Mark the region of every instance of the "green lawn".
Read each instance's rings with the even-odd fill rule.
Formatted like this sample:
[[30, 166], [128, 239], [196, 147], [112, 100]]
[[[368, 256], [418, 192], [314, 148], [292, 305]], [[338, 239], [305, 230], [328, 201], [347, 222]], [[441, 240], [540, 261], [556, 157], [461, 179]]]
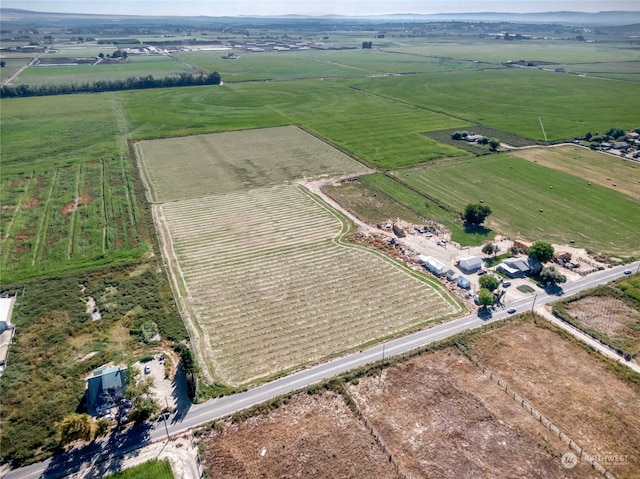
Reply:
[[576, 245], [623, 256], [637, 255], [640, 251], [640, 223], [640, 200], [603, 186], [591, 184], [580, 178], [505, 154], [500, 154], [465, 160], [445, 162], [396, 171], [393, 175], [414, 188], [440, 200], [459, 211], [467, 204], [481, 201], [494, 211], [487, 224], [497, 232], [530, 240], [545, 240], [565, 245], [574, 240]]
[[152, 460], [106, 477], [110, 479], [174, 479], [174, 475], [169, 460], [162, 460], [152, 459]]

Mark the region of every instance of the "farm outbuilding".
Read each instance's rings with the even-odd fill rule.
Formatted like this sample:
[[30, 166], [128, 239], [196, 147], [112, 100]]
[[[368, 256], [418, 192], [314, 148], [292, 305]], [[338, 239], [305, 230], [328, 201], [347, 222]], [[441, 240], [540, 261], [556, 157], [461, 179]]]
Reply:
[[424, 266], [428, 270], [432, 273], [437, 276], [441, 276], [447, 273], [450, 268], [438, 260], [432, 257], [428, 256], [420, 255], [418, 259]]
[[536, 274], [542, 269], [542, 264], [537, 259], [525, 257], [526, 258], [512, 258], [504, 261], [498, 265], [497, 269], [512, 278], [522, 277], [530, 273]]
[[458, 262], [458, 267], [462, 272], [467, 274], [472, 273], [482, 268], [483, 262], [481, 258], [477, 257], [470, 257], [462, 259]]
[[456, 282], [459, 287], [463, 289], [469, 289], [471, 285], [470, 286], [470, 281], [466, 278], [462, 276], [459, 276]]
[[94, 370], [93, 375], [87, 381], [87, 388], [86, 392], [87, 408], [90, 412], [102, 404], [109, 401], [109, 396], [115, 400], [121, 399], [124, 395], [126, 384], [125, 370], [118, 366]]

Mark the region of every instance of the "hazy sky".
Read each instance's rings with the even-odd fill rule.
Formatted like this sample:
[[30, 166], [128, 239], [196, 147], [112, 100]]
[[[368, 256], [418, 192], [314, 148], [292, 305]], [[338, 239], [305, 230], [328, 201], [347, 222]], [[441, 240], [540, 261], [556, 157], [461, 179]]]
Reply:
[[217, 16], [298, 14], [303, 15], [374, 15], [394, 13], [419, 13], [504, 12], [521, 13], [530, 12], [565, 11], [593, 12], [619, 10], [640, 11], [640, 0], [474, 0], [320, 0], [124, 0], [105, 0], [101, 1], [83, 0], [0, 0], [0, 6], [7, 8], [16, 8], [46, 12], [83, 13], [144, 15], [198, 15]]

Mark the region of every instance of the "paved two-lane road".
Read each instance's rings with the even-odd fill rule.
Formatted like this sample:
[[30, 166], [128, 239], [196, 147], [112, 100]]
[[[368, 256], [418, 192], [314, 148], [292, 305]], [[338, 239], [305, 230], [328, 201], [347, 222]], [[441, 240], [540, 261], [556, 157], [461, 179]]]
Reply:
[[[494, 312], [490, 318], [481, 318], [475, 313], [413, 333], [309, 368], [238, 394], [215, 399], [190, 407], [180, 420], [170, 419], [168, 425], [168, 434], [174, 435], [263, 402], [283, 394], [300, 389], [353, 369], [382, 359], [384, 353], [385, 357], [396, 356], [467, 330], [480, 327], [485, 324], [505, 318], [509, 314], [504, 310]], [[597, 272], [563, 287], [563, 295], [572, 295], [584, 290], [610, 281], [624, 275], [623, 271], [627, 269], [634, 271], [640, 269], [640, 261], [629, 265], [621, 266]], [[558, 294], [548, 294], [541, 288], [534, 296], [516, 301], [506, 306], [522, 312], [540, 306], [558, 299]], [[31, 466], [13, 471], [2, 477], [6, 479], [34, 479], [40, 477], [50, 464], [50, 460]], [[86, 462], [76, 461], [77, 468], [86, 467], [91, 462], [98, 462], [126, 452], [135, 448], [131, 445], [126, 449], [111, 450], [108, 446], [92, 453], [92, 458]], [[167, 431], [163, 425], [159, 425], [145, 436], [145, 442], [159, 440], [166, 436]], [[45, 477], [62, 477], [57, 474]]]

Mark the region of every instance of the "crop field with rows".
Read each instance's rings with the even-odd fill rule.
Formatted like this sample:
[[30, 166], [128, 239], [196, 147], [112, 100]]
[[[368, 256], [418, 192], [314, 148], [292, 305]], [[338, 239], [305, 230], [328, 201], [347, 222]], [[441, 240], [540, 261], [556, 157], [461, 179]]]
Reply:
[[141, 240], [138, 230], [140, 220], [134, 188], [127, 176], [129, 162], [120, 157], [88, 163], [81, 163], [68, 167], [56, 168], [44, 173], [9, 177], [0, 183], [0, 202], [2, 206], [2, 215], [0, 221], [0, 240], [1, 265], [6, 281], [77, 268], [96, 263], [117, 262], [137, 257], [149, 248], [145, 240]]
[[335, 240], [343, 230], [343, 223], [329, 210], [294, 184], [165, 204], [161, 207], [188, 292], [189, 299], [218, 369], [215, 374], [234, 384], [242, 383], [355, 347], [361, 344], [444, 317], [457, 311], [457, 307], [429, 283], [370, 251], [341, 244]]
[[[296, 127], [229, 133], [143, 143], [137, 148], [152, 200], [162, 201], [154, 206], [154, 216], [162, 238], [167, 238], [164, 251], [190, 316], [192, 332], [196, 332], [204, 360], [213, 376], [230, 384], [242, 384], [349, 350], [358, 346], [460, 312], [458, 304], [437, 283], [375, 251], [341, 242], [341, 237], [349, 231], [349, 223], [333, 209], [292, 180], [311, 173], [327, 175], [345, 174], [364, 170], [361, 165]], [[172, 148], [181, 146], [182, 156]], [[293, 141], [278, 141], [289, 135]]]

